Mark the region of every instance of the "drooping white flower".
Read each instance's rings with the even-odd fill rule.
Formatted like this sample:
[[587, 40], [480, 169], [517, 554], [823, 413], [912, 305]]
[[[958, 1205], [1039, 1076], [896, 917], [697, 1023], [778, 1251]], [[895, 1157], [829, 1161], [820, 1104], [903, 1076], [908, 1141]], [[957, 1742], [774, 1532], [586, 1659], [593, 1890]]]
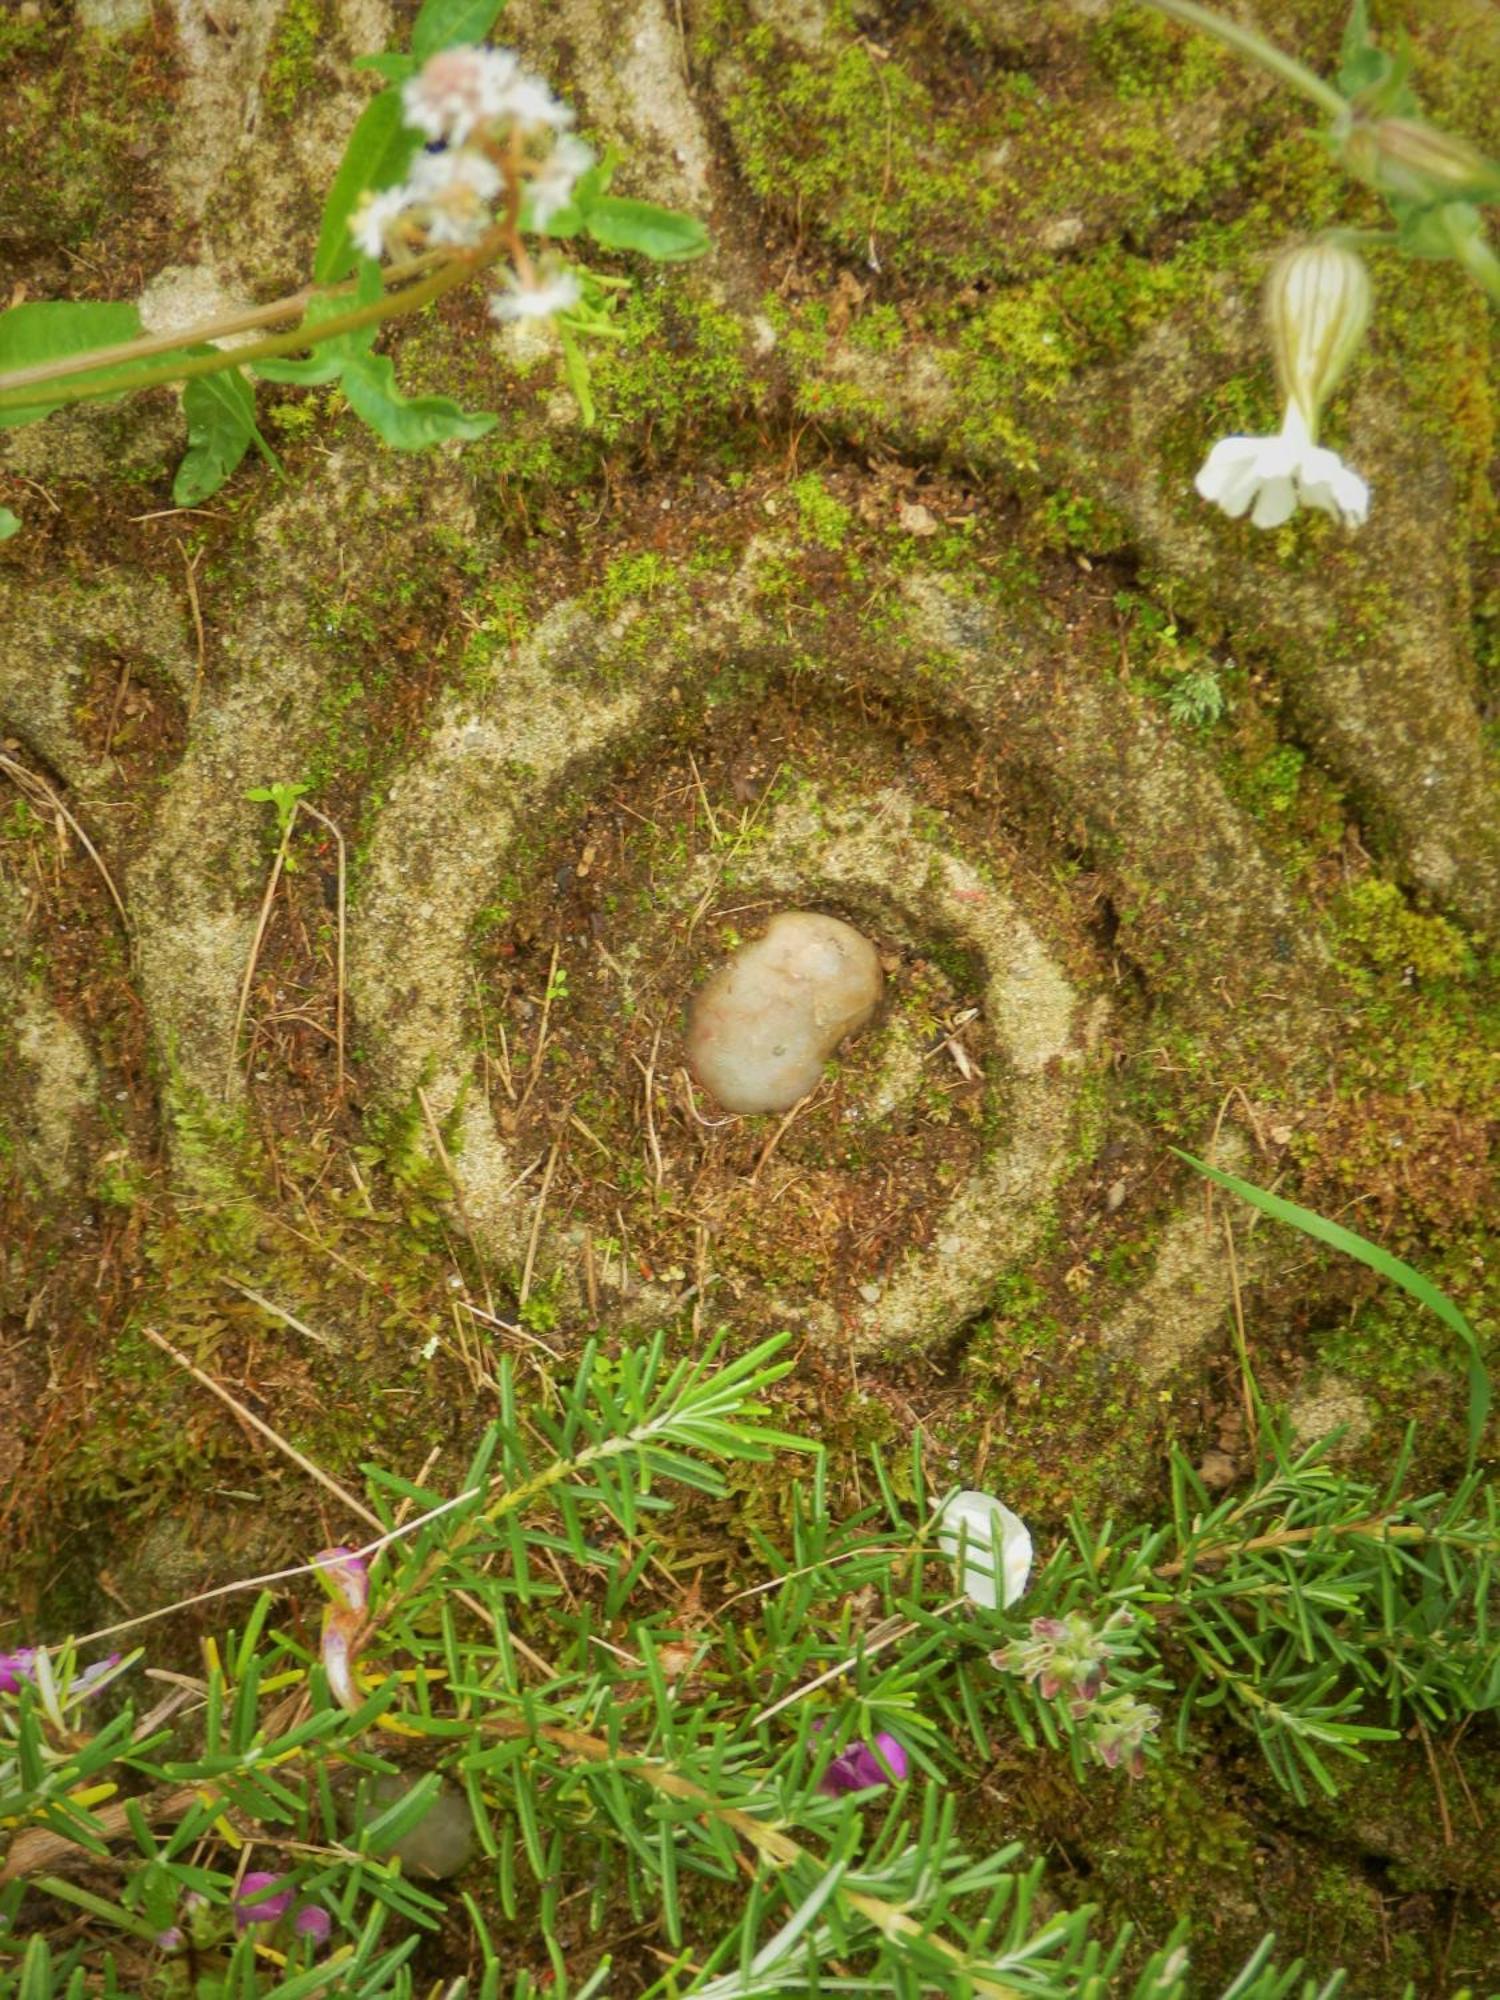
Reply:
[[1298, 404], [1289, 403], [1280, 433], [1270, 436], [1233, 436], [1217, 441], [1195, 479], [1196, 490], [1204, 499], [1216, 504], [1233, 520], [1248, 512], [1254, 526], [1269, 530], [1285, 523], [1301, 504], [1321, 508], [1347, 527], [1361, 526], [1369, 513], [1369, 491], [1365, 481], [1330, 450], [1316, 446]]
[[545, 230], [553, 217], [569, 203], [578, 177], [594, 164], [595, 156], [592, 149], [573, 135], [562, 136], [529, 181], [530, 223], [533, 228]]
[[449, 148], [440, 152], [420, 154], [414, 163], [406, 188], [409, 204], [418, 211], [429, 246], [473, 244], [492, 223], [490, 207], [504, 185], [500, 169], [482, 153], [465, 148]]
[[519, 71], [518, 58], [510, 51], [462, 45], [440, 51], [427, 61], [420, 73], [403, 84], [402, 99], [405, 122], [433, 139], [460, 145], [477, 129], [497, 122], [505, 113], [505, 102]]
[[1286, 409], [1281, 430], [1273, 436], [1233, 436], [1217, 441], [1194, 481], [1199, 494], [1236, 520], [1248, 512], [1253, 525], [1265, 529], [1279, 527], [1303, 504], [1324, 510], [1349, 527], [1361, 525], [1369, 513], [1369, 491], [1365, 481], [1333, 452], [1316, 444], [1320, 415], [1364, 335], [1372, 308], [1369, 278], [1360, 257], [1340, 243], [1324, 240], [1297, 247], [1278, 259], [1268, 278], [1265, 302], [1267, 325]]
[[350, 235], [357, 248], [366, 256], [379, 260], [400, 243], [403, 232], [402, 226], [409, 203], [408, 190], [404, 184], [374, 193], [367, 193], [350, 219]]
[[973, 1602], [988, 1610], [1008, 1607], [1023, 1594], [1030, 1572], [1034, 1548], [1029, 1531], [1017, 1515], [995, 1497], [973, 1490], [963, 1490], [949, 1497], [938, 1510], [938, 1543], [959, 1567], [963, 1591]]
[[536, 282], [526, 285], [512, 273], [506, 276], [506, 289], [492, 297], [490, 308], [492, 316], [502, 322], [544, 318], [566, 310], [578, 303], [582, 293], [576, 274], [564, 268], [541, 274]]

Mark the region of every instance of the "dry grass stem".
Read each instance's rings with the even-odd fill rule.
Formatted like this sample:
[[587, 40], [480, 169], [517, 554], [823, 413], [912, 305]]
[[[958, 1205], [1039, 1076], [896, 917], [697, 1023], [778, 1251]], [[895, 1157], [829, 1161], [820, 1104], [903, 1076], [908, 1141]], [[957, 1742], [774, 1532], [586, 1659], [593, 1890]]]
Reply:
[[101, 856], [84, 829], [47, 780], [29, 770], [4, 753], [0, 753], [0, 771], [9, 777], [30, 803], [45, 805], [74, 833], [95, 867], [104, 883], [128, 937], [131, 933], [130, 921], [120, 894]]
[[231, 1035], [225, 1085], [232, 1088], [238, 1064], [240, 1041], [259, 955], [262, 948], [275, 894], [285, 863], [300, 801], [294, 801], [281, 836], [260, 909], [240, 993]]
[[289, 1459], [336, 1497], [345, 1508], [380, 1531], [384, 1530], [385, 1523], [313, 1461], [286, 1440], [268, 1424], [254, 1414], [220, 1382], [197, 1366], [152, 1327], [143, 1329], [147, 1338], [172, 1360], [229, 1407], [239, 1419], [261, 1434]]
[[553, 1142], [536, 1205], [518, 1295], [518, 1305], [524, 1306], [529, 1295], [543, 1217], [558, 1158], [563, 1144], [563, 1138], [561, 1133]]
[[317, 1331], [288, 1311], [252, 1288], [221, 1274], [220, 1282], [292, 1329], [331, 1351], [339, 1352], [339, 1343], [330, 1336]]
[[347, 903], [347, 866], [345, 841], [339, 828], [325, 813], [303, 801], [303, 809], [328, 830], [335, 842], [337, 850], [336, 917], [336, 1029], [337, 1097], [342, 1100], [346, 1086], [345, 1051]]
[[645, 1126], [652, 1163], [654, 1186], [658, 1191], [663, 1184], [664, 1168], [654, 1120], [653, 1093], [655, 1066], [661, 1039], [661, 1030], [659, 1025], [655, 1031], [649, 1060], [644, 1063], [632, 1053], [632, 1059], [642, 1072]]

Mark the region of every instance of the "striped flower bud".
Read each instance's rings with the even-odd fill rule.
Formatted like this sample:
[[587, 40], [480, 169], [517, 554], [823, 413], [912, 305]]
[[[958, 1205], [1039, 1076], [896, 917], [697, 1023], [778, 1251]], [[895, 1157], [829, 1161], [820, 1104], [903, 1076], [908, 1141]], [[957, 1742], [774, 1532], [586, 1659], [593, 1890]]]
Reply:
[[1265, 298], [1266, 317], [1278, 377], [1285, 399], [1297, 406], [1315, 440], [1319, 414], [1344, 373], [1368, 326], [1372, 300], [1370, 280], [1363, 261], [1352, 250], [1325, 238], [1296, 248], [1280, 256], [1268, 277]]
[[1361, 180], [1398, 199], [1426, 205], [1455, 200], [1492, 201], [1500, 197], [1500, 164], [1490, 160], [1467, 140], [1435, 129], [1420, 120], [1390, 116], [1374, 122], [1355, 122], [1343, 146], [1343, 162]]

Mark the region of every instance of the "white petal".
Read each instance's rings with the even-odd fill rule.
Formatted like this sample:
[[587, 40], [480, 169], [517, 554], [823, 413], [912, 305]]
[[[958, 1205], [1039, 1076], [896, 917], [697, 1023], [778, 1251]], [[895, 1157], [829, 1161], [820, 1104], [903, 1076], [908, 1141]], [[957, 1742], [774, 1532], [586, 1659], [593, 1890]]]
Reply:
[[1232, 436], [1217, 441], [1195, 479], [1196, 491], [1207, 501], [1222, 504], [1222, 498], [1227, 486], [1243, 477], [1246, 468], [1252, 466], [1264, 439]]
[[1298, 489], [1291, 474], [1279, 473], [1260, 483], [1251, 517], [1252, 523], [1259, 528], [1269, 530], [1284, 524], [1298, 508]]
[[1346, 526], [1359, 526], [1367, 519], [1369, 504], [1368, 486], [1360, 476], [1344, 465], [1338, 454], [1324, 448], [1313, 448], [1304, 454], [1299, 468], [1298, 479], [1301, 498], [1305, 504], [1316, 506], [1333, 515]]
[[1033, 1550], [1030, 1534], [1024, 1523], [998, 1499], [973, 1489], [955, 1493], [939, 1510], [938, 1543], [948, 1555], [957, 1558], [962, 1550], [962, 1588], [968, 1597], [983, 1608], [993, 1610], [1003, 1601], [1006, 1608], [1022, 1595], [1030, 1572]]

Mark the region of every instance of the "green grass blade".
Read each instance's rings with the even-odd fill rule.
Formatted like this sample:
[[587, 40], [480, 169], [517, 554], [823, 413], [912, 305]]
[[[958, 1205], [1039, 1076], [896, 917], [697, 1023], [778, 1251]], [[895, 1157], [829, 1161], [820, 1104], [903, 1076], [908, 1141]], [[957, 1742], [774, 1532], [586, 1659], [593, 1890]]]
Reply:
[[1476, 1330], [1455, 1303], [1422, 1273], [1360, 1235], [1294, 1203], [1208, 1165], [1179, 1148], [1170, 1150], [1214, 1183], [1234, 1193], [1271, 1218], [1289, 1224], [1315, 1240], [1351, 1256], [1401, 1288], [1436, 1315], [1464, 1343], [1468, 1356], [1468, 1450], [1471, 1465], [1485, 1428], [1491, 1402], [1491, 1388]]

